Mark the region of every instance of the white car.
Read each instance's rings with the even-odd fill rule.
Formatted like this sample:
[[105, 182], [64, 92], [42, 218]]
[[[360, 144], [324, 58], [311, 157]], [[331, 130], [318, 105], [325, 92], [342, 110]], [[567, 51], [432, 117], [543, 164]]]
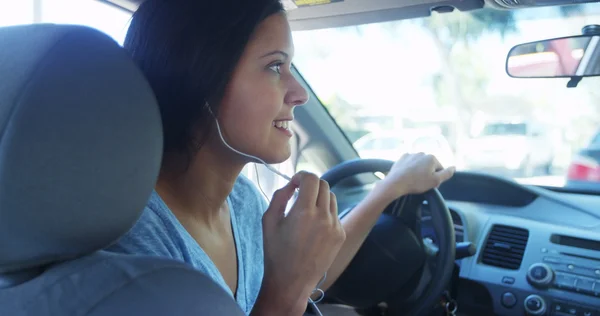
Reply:
[[355, 142], [354, 146], [362, 158], [375, 158], [396, 161], [405, 153], [415, 153], [422, 152], [434, 155], [440, 162], [443, 166], [451, 166], [455, 164], [454, 154], [447, 140], [442, 134], [436, 133], [428, 133], [405, 131], [394, 133], [371, 133], [364, 136]]
[[464, 158], [465, 167], [470, 170], [498, 171], [502, 173], [509, 173], [529, 177], [537, 173], [547, 174], [551, 172], [554, 157], [552, 139], [548, 128], [541, 124], [525, 121], [499, 121], [487, 122], [480, 134], [468, 141]]

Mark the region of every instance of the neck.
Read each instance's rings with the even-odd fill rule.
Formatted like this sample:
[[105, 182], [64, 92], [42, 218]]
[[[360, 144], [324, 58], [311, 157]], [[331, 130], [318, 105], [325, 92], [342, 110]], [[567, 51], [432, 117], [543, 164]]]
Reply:
[[219, 146], [215, 146], [208, 142], [193, 156], [186, 170], [182, 172], [180, 166], [187, 161], [186, 157], [171, 155], [165, 155], [163, 164], [156, 187], [157, 192], [180, 221], [186, 221], [192, 218], [195, 222], [209, 226], [219, 223], [225, 214], [229, 216], [226, 200], [232, 190], [236, 180], [247, 162], [236, 154]]

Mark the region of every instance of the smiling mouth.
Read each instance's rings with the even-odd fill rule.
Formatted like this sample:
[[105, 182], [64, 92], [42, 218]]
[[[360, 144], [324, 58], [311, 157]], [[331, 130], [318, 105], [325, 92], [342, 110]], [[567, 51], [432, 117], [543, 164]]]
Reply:
[[289, 130], [290, 122], [291, 121], [274, 121], [273, 124], [273, 126], [279, 129]]
[[278, 130], [285, 133], [286, 135], [291, 136], [292, 133], [290, 127], [291, 121], [289, 120], [281, 120], [279, 121], [274, 121], [273, 123], [273, 127], [274, 127]]

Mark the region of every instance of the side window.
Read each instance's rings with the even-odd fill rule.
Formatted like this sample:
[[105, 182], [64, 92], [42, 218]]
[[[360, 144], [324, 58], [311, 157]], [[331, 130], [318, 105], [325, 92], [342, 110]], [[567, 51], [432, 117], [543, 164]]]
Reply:
[[20, 0], [18, 1], [0, 1], [0, 27], [33, 23], [34, 19], [34, 4], [33, 0]]
[[[268, 200], [270, 200], [274, 192], [286, 184], [287, 180], [276, 174], [261, 164], [248, 164], [242, 172], [246, 176], [257, 185], [257, 186], [263, 193]], [[299, 140], [295, 137], [291, 139], [292, 157], [281, 164], [270, 165], [281, 173], [290, 177], [300, 171], [306, 171], [321, 176], [323, 170], [321, 170], [309, 159], [305, 155], [298, 145]]]
[[591, 142], [590, 143], [591, 146], [599, 146], [600, 144], [600, 133], [597, 133], [593, 138]]
[[[267, 200], [270, 200], [274, 192], [278, 189], [284, 186], [288, 181], [273, 172], [261, 164], [256, 164], [252, 163], [247, 165], [243, 170], [243, 174], [247, 176], [252, 182], [254, 182], [261, 191]], [[291, 177], [295, 172], [292, 161], [290, 159], [280, 164], [272, 165], [270, 166], [283, 174]]]
[[95, 28], [105, 33], [115, 39], [119, 44], [123, 44], [132, 13], [119, 8], [99, 1], [85, 0], [35, 0], [42, 3], [41, 10], [41, 22], [46, 23], [54, 23], [83, 25]]
[[83, 25], [97, 29], [107, 34], [120, 44], [122, 44], [124, 40], [131, 16], [130, 12], [121, 9], [99, 1], [89, 0], [23, 0], [11, 1], [8, 0], [4, 1], [0, 1], [0, 26], [5, 26], [25, 24], [40, 23], [74, 24]]
[[[267, 200], [270, 200], [274, 192], [285, 185], [288, 181], [283, 178], [259, 163], [251, 163], [246, 166], [242, 172], [246, 176], [257, 185]], [[280, 164], [269, 165], [279, 172], [290, 177], [294, 175], [296, 171], [296, 165], [295, 167], [293, 158], [297, 151], [297, 140], [294, 136], [291, 141], [291, 146], [293, 153], [291, 158]]]
[[364, 146], [360, 146], [362, 147], [359, 149], [366, 150], [373, 150], [377, 149], [378, 141], [377, 139], [372, 139], [364, 143]]

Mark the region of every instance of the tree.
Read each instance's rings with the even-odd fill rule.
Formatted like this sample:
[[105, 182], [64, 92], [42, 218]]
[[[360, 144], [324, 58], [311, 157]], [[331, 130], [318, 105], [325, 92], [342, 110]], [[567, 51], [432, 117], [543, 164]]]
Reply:
[[497, 34], [503, 37], [508, 33], [516, 30], [515, 22], [512, 11], [504, 11], [484, 9], [470, 13], [433, 14], [431, 18], [423, 20], [423, 27], [429, 31], [439, 53], [443, 68], [438, 77], [436, 84], [436, 93], [440, 101], [446, 100], [461, 108], [464, 115], [468, 117], [474, 112], [476, 104], [471, 101], [484, 93], [488, 78], [485, 70], [478, 72], [477, 66], [486, 62], [482, 59], [476, 60], [479, 56], [471, 52], [471, 44], [485, 34]]
[[[440, 14], [434, 13], [428, 18], [416, 20], [430, 35], [439, 54], [442, 69], [432, 80], [438, 103], [442, 105], [447, 104], [458, 107], [465, 116], [463, 122], [469, 122], [468, 118], [475, 110], [476, 103], [471, 101], [484, 94], [488, 79], [487, 70], [484, 66], [486, 61], [471, 51], [471, 44], [485, 34], [496, 34], [503, 37], [507, 34], [516, 30], [515, 20], [512, 11], [504, 11], [488, 9], [483, 9], [478, 11], [468, 12], [457, 12]], [[388, 32], [399, 32], [399, 24], [393, 22], [386, 27]]]
[[582, 5], [565, 5], [559, 7], [560, 13], [563, 17], [567, 17], [580, 15], [585, 11], [585, 7]]

